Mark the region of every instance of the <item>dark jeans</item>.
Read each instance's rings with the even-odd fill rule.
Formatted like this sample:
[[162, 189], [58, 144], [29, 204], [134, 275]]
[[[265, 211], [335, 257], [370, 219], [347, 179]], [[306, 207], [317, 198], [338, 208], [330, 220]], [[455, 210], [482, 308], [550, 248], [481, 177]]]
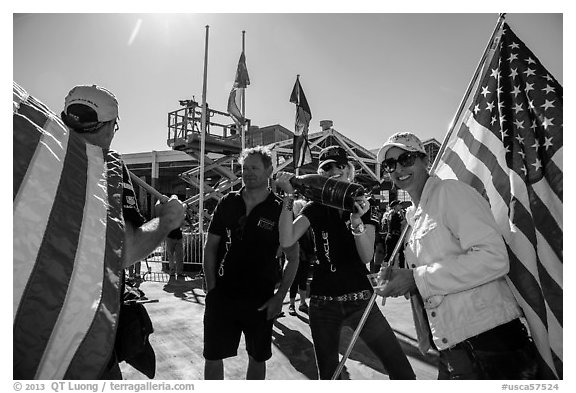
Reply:
[[[311, 298], [309, 312], [310, 324], [318, 370], [320, 379], [330, 379], [339, 364], [339, 349], [341, 328], [346, 325], [355, 330], [369, 301], [365, 300], [353, 301], [325, 301]], [[392, 330], [387, 321], [376, 305], [373, 305], [367, 320], [360, 334], [362, 339], [387, 370], [390, 379], [415, 379], [415, 375]]]
[[481, 379], [498, 380], [522, 380], [535, 379], [538, 371], [536, 347], [529, 337], [525, 328], [518, 319], [466, 340], [447, 350], [440, 351], [440, 358], [438, 379], [456, 379], [477, 380]]
[[307, 288], [308, 275], [310, 264], [309, 260], [300, 259], [296, 275], [292, 284], [289, 291], [289, 298], [295, 298], [297, 293], [299, 289], [306, 292]]
[[[396, 245], [400, 238], [400, 235], [392, 234], [388, 234], [385, 239], [385, 247], [386, 253], [384, 258], [384, 262], [389, 262], [393, 251]], [[398, 253], [399, 257], [399, 267], [404, 267], [405, 257], [404, 259], [403, 244], [399, 249]]]

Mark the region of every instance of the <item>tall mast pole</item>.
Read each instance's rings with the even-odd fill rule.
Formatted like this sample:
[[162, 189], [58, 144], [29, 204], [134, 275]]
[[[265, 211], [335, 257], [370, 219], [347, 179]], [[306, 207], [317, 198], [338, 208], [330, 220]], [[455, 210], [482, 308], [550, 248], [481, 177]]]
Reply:
[[[242, 89], [241, 104], [242, 117], [245, 119], [245, 92], [246, 88]], [[245, 122], [241, 127], [242, 133], [241, 135], [242, 149], [245, 149], [246, 145], [245, 136]], [[244, 53], [245, 49], [245, 30], [243, 30], [242, 33], [242, 53]]]
[[201, 131], [201, 137], [200, 139], [201, 143], [200, 160], [199, 183], [199, 230], [200, 238], [203, 239], [204, 230], [203, 226], [204, 218], [204, 180], [205, 158], [205, 145], [207, 117], [207, 105], [206, 101], [207, 87], [207, 76], [208, 54], [209, 25], [206, 25], [205, 48], [204, 68], [203, 81], [202, 104]]

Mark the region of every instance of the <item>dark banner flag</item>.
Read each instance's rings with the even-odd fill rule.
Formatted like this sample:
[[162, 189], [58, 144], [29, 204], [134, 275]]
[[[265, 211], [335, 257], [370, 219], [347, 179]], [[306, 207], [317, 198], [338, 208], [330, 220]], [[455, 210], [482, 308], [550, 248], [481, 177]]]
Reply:
[[296, 104], [296, 111], [295, 126], [293, 146], [293, 162], [295, 170], [303, 165], [312, 162], [311, 153], [308, 141], [308, 136], [309, 124], [312, 116], [311, 111], [299, 81], [299, 77], [298, 75], [290, 97], [290, 102]]
[[239, 59], [234, 83], [228, 99], [228, 112], [231, 116], [237, 125], [244, 125], [245, 119], [241, 110], [241, 100], [242, 94], [245, 88], [250, 85], [250, 81], [246, 65], [246, 61], [244, 52], [242, 52]]
[[507, 24], [503, 24], [491, 57], [487, 59], [468, 108], [456, 122], [455, 130], [445, 143], [445, 150], [438, 162], [436, 173], [441, 178], [457, 178], [473, 186], [489, 200], [494, 215], [507, 245], [510, 259], [509, 283], [523, 311], [542, 360], [542, 378], [562, 378], [563, 369], [563, 88], [519, 38], [514, 33]]
[[120, 305], [120, 290], [121, 258], [124, 235], [121, 200], [122, 190], [122, 165], [119, 155], [84, 142], [78, 135], [71, 133], [56, 115], [14, 83], [13, 90], [13, 379], [35, 379], [50, 380], [73, 379], [96, 379], [107, 365], [113, 350]]

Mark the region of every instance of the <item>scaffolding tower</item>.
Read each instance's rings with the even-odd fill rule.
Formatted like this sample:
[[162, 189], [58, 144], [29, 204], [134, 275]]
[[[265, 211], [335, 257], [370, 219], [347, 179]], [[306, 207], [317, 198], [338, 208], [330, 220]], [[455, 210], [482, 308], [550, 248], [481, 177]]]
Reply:
[[[179, 101], [182, 108], [168, 113], [168, 146], [175, 150], [183, 151], [195, 159], [198, 166], [179, 175], [181, 179], [190, 185], [192, 190], [200, 190], [199, 173], [204, 170], [204, 196], [197, 192], [185, 201], [191, 212], [198, 214], [200, 198], [204, 198], [203, 202], [212, 199], [218, 201], [231, 190], [239, 188], [241, 184], [240, 169], [238, 158], [241, 148], [241, 132], [234, 123], [228, 113], [217, 111], [207, 106], [204, 168], [200, 168], [202, 106], [193, 99]], [[308, 138], [312, 154], [313, 162], [299, 168], [299, 174], [315, 173], [318, 163], [318, 154], [322, 148], [332, 145], [339, 145], [345, 149], [355, 165], [357, 181], [369, 189], [380, 186], [380, 169], [374, 154], [334, 129], [332, 121], [324, 120], [320, 122], [321, 131], [309, 134]], [[274, 173], [281, 171], [294, 172], [293, 161], [293, 133], [289, 138], [269, 144], [274, 162]], [[253, 147], [249, 136], [246, 141], [246, 147]], [[250, 119], [246, 119], [247, 127], [250, 136]], [[205, 211], [202, 215], [209, 221], [209, 214]]]

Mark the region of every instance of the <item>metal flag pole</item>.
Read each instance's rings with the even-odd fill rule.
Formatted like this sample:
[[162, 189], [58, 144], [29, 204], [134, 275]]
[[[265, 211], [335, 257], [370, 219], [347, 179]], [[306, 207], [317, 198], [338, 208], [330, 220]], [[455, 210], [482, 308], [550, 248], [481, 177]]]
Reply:
[[[505, 17], [505, 13], [501, 13], [493, 32], [473, 75], [448, 132], [438, 153], [431, 168], [430, 173], [433, 173], [438, 164], [439, 160], [445, 149], [450, 136], [454, 130], [456, 125], [455, 120], [459, 119], [471, 92], [480, 74], [491, 49], [492, 48], [504, 21]], [[342, 370], [344, 365], [352, 350], [368, 317], [370, 311], [376, 300], [377, 294], [374, 292], [354, 333], [347, 349], [332, 377], [333, 380], [338, 378]], [[408, 230], [408, 226], [406, 226], [398, 240], [388, 263], [392, 266], [391, 261], [393, 261], [399, 249]]]
[[[344, 355], [337, 367], [331, 379], [334, 380], [338, 378], [343, 368], [345, 363], [349, 356], [355, 344], [374, 304], [378, 295], [374, 292], [371, 297], [357, 326], [354, 332], [350, 342]], [[388, 262], [388, 266], [393, 266], [395, 257], [398, 252], [403, 239], [408, 229], [407, 225], [404, 229], [398, 242], [397, 242]]]
[[[245, 88], [242, 89], [241, 104], [242, 118], [245, 119]], [[245, 123], [241, 125], [241, 138], [242, 150], [244, 150], [246, 146], [245, 139], [245, 127], [246, 123], [244, 122]], [[245, 53], [245, 30], [243, 30], [242, 33], [242, 53], [246, 54]]]
[[[294, 174], [295, 172], [295, 176], [298, 176], [300, 171], [298, 170], [301, 169], [297, 166], [297, 162], [295, 161], [293, 156], [293, 164], [295, 169]], [[296, 108], [296, 113], [299, 113], [298, 112], [298, 105]], [[297, 80], [299, 80], [299, 74], [297, 74]], [[293, 145], [294, 145], [294, 141], [293, 140]], [[294, 150], [294, 146], [293, 147], [293, 152]], [[298, 126], [296, 123], [296, 127]], [[297, 118], [297, 114], [296, 115]]]
[[150, 194], [157, 198], [161, 203], [165, 203], [170, 199], [165, 195], [163, 194], [158, 191], [153, 187], [137, 176], [132, 172], [129, 169], [128, 172], [132, 180], [137, 184], [144, 189]]
[[205, 153], [205, 143], [207, 128], [206, 126], [207, 122], [207, 105], [206, 101], [207, 83], [208, 49], [209, 25], [206, 25], [205, 47], [204, 68], [203, 81], [202, 104], [201, 133], [200, 169], [199, 174], [199, 201], [198, 222], [200, 239], [203, 239], [204, 229], [203, 225], [204, 221], [204, 185]]

